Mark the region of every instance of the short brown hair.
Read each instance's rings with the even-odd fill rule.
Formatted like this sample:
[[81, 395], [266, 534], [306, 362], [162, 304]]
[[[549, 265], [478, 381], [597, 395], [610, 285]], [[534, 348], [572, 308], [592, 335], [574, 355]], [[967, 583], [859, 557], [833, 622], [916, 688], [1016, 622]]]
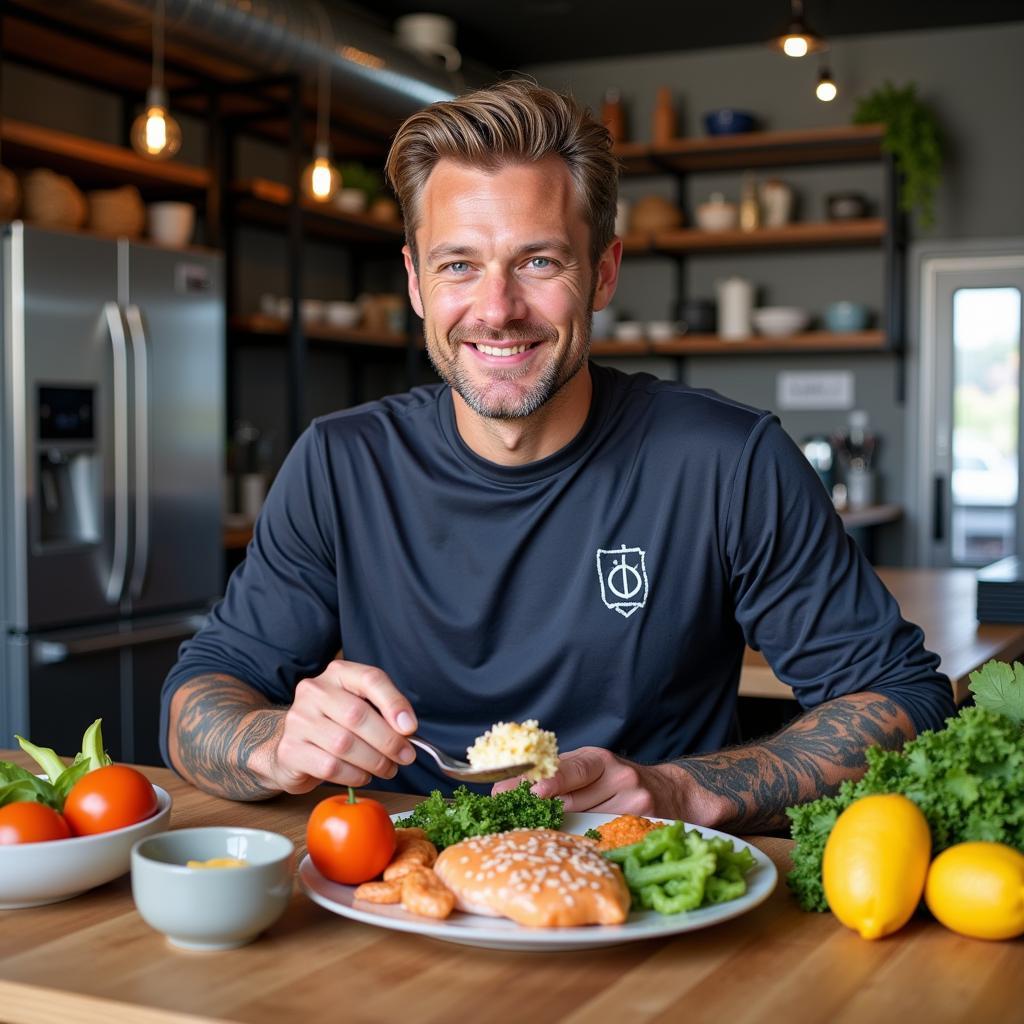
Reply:
[[406, 240], [416, 262], [415, 234], [420, 214], [419, 202], [427, 180], [436, 163], [444, 158], [489, 171], [510, 165], [538, 161], [552, 154], [564, 159], [572, 176], [590, 232], [590, 255], [594, 266], [614, 236], [619, 165], [611, 150], [611, 135], [575, 99], [522, 79], [513, 79], [446, 101], [435, 103], [410, 116], [399, 128], [388, 155], [385, 173], [397, 196], [405, 221]]

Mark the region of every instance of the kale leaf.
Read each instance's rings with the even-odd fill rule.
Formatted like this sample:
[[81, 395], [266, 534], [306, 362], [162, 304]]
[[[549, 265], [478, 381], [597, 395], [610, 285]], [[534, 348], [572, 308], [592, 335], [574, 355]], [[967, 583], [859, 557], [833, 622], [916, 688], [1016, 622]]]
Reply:
[[[1012, 716], [994, 711], [996, 689], [984, 684], [977, 693], [979, 706], [964, 708], [941, 732], [926, 731], [905, 745], [902, 751], [887, 751], [875, 746], [867, 751], [868, 770], [861, 780], [844, 782], [837, 794], [787, 809], [796, 846], [792, 854], [794, 869], [786, 879], [804, 910], [828, 910], [821, 879], [821, 862], [825, 843], [838, 815], [857, 799], [876, 793], [901, 793], [919, 805], [931, 828], [933, 855], [959, 842], [980, 840], [1000, 842], [1024, 851], [1024, 726]], [[1020, 696], [1001, 687], [998, 706], [1015, 707]], [[1024, 690], [1024, 668], [1012, 684]]]
[[466, 786], [458, 786], [450, 802], [436, 789], [407, 816], [395, 821], [396, 827], [419, 827], [426, 831], [431, 842], [442, 849], [470, 836], [490, 834], [518, 828], [560, 828], [564, 817], [563, 802], [558, 798], [540, 798], [530, 792], [530, 782], [524, 780], [517, 788], [492, 796], [471, 793]]
[[1018, 661], [1011, 664], [990, 660], [980, 670], [970, 673], [969, 688], [974, 695], [976, 704], [989, 710], [1006, 716], [1018, 722], [1024, 723], [1024, 667]]

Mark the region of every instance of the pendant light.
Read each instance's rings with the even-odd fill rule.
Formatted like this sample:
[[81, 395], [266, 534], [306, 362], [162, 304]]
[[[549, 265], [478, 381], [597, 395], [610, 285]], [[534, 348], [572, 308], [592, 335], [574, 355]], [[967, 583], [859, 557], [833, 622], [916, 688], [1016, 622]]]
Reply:
[[141, 155], [155, 159], [167, 159], [174, 156], [181, 147], [181, 131], [177, 121], [168, 114], [168, 97], [163, 81], [164, 0], [157, 0], [154, 14], [152, 32], [152, 69], [151, 84], [147, 92], [144, 112], [137, 117], [133, 123], [130, 135], [131, 145]]
[[803, 0], [791, 0], [791, 18], [784, 31], [772, 40], [772, 45], [779, 49], [788, 56], [796, 58], [802, 57], [809, 53], [815, 52], [823, 48], [824, 40], [810, 29], [805, 21], [803, 7]]
[[302, 174], [301, 187], [304, 194], [315, 202], [325, 203], [331, 200], [341, 186], [342, 178], [332, 161], [329, 137], [330, 113], [330, 61], [335, 45], [330, 19], [320, 0], [312, 0], [320, 21], [322, 44], [327, 50], [327, 55], [320, 61], [317, 107], [317, 127], [313, 153], [314, 158]]
[[823, 64], [820, 69], [818, 81], [815, 92], [817, 99], [823, 102], [830, 102], [835, 99], [838, 93], [838, 89], [827, 66]]

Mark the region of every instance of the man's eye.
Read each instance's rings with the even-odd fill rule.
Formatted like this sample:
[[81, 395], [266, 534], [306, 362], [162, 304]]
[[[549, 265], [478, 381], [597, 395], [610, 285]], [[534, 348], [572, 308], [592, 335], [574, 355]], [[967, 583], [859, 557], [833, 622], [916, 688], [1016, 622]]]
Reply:
[[555, 264], [553, 260], [547, 257], [534, 257], [529, 261], [529, 265], [532, 269], [545, 270], [553, 268]]
[[463, 261], [455, 261], [445, 266], [444, 270], [459, 274], [463, 274], [469, 270], [469, 264]]

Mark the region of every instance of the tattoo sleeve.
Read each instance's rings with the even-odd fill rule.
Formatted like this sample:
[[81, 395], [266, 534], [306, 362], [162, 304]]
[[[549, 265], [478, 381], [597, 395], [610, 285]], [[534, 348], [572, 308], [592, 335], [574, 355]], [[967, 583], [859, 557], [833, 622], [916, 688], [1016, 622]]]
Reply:
[[715, 804], [723, 808], [721, 826], [749, 833], [784, 829], [789, 822], [784, 813], [786, 807], [835, 792], [843, 780], [860, 777], [866, 769], [865, 750], [872, 745], [895, 750], [916, 734], [912, 722], [900, 705], [881, 694], [864, 692], [836, 698], [807, 712], [773, 736], [762, 741], [713, 754], [683, 758], [673, 763], [688, 773]]
[[204, 791], [233, 800], [252, 801], [275, 796], [277, 791], [266, 787], [253, 767], [254, 755], [274, 745], [283, 726], [285, 709], [272, 705], [245, 683], [231, 676], [215, 674], [196, 677], [181, 687], [172, 700], [168, 740], [172, 760], [184, 778]]

